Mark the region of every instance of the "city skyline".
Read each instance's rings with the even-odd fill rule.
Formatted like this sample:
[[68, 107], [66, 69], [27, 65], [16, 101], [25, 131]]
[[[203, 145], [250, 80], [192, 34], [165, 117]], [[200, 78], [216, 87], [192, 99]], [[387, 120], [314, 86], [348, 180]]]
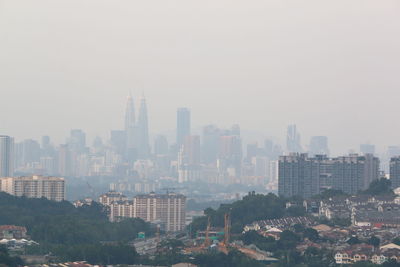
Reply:
[[[313, 136], [329, 136], [333, 154], [341, 154], [350, 149], [357, 149], [360, 143], [371, 142], [380, 150], [386, 146], [399, 144], [397, 133], [400, 126], [390, 123], [397, 112], [397, 97], [400, 84], [397, 73], [399, 58], [397, 49], [400, 20], [397, 13], [398, 1], [364, 1], [323, 3], [310, 0], [299, 6], [277, 1], [255, 1], [252, 6], [220, 0], [199, 4], [177, 0], [170, 3], [133, 2], [125, 1], [121, 5], [89, 0], [85, 3], [73, 1], [54, 2], [42, 0], [32, 2], [2, 0], [0, 11], [0, 35], [0, 65], [2, 96], [0, 100], [0, 132], [14, 137], [18, 140], [46, 135], [61, 143], [70, 129], [85, 129], [89, 138], [109, 136], [109, 129], [122, 129], [125, 98], [130, 89], [135, 96], [145, 92], [148, 102], [149, 127], [152, 135], [174, 129], [176, 108], [183, 106], [191, 109], [193, 129], [209, 124], [215, 124], [225, 128], [237, 122], [244, 130], [278, 138], [283, 143], [287, 125], [296, 123], [304, 141]], [[68, 10], [74, 10], [75, 17], [71, 20]]]
[[[151, 130], [151, 119], [148, 118], [148, 109], [144, 93], [140, 96], [133, 96], [131, 92], [126, 96], [124, 109], [119, 118], [122, 123], [120, 127], [115, 129], [110, 129], [102, 135], [97, 134], [91, 135], [87, 133], [87, 128], [70, 128], [65, 132], [63, 137], [52, 136], [45, 133], [38, 137], [26, 135], [25, 137], [19, 138], [16, 136], [9, 134], [16, 142], [22, 142], [28, 140], [40, 140], [44, 137], [51, 137], [52, 145], [58, 146], [69, 143], [72, 137], [69, 133], [75, 131], [83, 131], [88, 147], [91, 147], [99, 136], [103, 141], [111, 140], [114, 131], [125, 131], [132, 139], [126, 137], [126, 148], [130, 148], [141, 139], [146, 141], [140, 143], [148, 143], [147, 147], [142, 147], [141, 150], [147, 151], [154, 150], [153, 144], [159, 136], [165, 136], [170, 144], [175, 144], [179, 135], [184, 137], [186, 135], [178, 134], [180, 126], [179, 126], [182, 110], [189, 119], [185, 126], [193, 135], [199, 135], [203, 137], [203, 132], [206, 127], [228, 128], [232, 125], [241, 125], [234, 123], [230, 125], [209, 123], [192, 127], [193, 122], [191, 108], [183, 107], [177, 107], [174, 114], [170, 114], [176, 119], [166, 131], [156, 132]], [[388, 144], [381, 146], [369, 141], [360, 139], [358, 143], [355, 143], [351, 146], [339, 149], [332, 144], [334, 139], [330, 136], [312, 134], [309, 136], [303, 134], [304, 128], [295, 123], [291, 123], [283, 127], [284, 131], [281, 136], [276, 136], [268, 135], [264, 133], [241, 128], [243, 141], [243, 148], [248, 144], [258, 143], [260, 145], [266, 140], [270, 140], [280, 145], [286, 154], [291, 152], [308, 153], [313, 154], [313, 143], [316, 138], [325, 138], [325, 146], [329, 149], [328, 153], [337, 156], [352, 153], [366, 153], [365, 149], [373, 149], [375, 155], [382, 155], [389, 153], [392, 147], [400, 147], [400, 143]], [[295, 140], [297, 148], [289, 147], [289, 136], [294, 128]], [[141, 154], [149, 154], [142, 151]], [[327, 153], [318, 153], [322, 155]]]

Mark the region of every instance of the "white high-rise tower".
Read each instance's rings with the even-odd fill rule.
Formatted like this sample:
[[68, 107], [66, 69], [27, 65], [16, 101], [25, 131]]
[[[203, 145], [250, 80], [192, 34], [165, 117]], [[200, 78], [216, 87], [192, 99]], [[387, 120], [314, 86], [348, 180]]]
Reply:
[[0, 177], [12, 177], [14, 174], [14, 141], [12, 137], [8, 136], [0, 135]]

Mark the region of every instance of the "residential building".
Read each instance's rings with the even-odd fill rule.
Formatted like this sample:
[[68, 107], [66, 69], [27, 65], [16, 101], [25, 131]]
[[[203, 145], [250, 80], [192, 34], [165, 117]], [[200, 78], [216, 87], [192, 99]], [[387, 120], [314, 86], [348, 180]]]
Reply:
[[27, 230], [25, 227], [12, 225], [0, 225], [0, 240], [3, 239], [19, 239], [26, 238], [27, 236]]
[[185, 230], [185, 218], [186, 198], [184, 195], [171, 193], [165, 194], [159, 194], [152, 193], [148, 194], [135, 196], [132, 201], [121, 201], [113, 202], [110, 206], [110, 221], [116, 221], [122, 218], [140, 218], [148, 222], [159, 224], [162, 229], [169, 232]]
[[12, 177], [14, 174], [14, 140], [11, 136], [0, 135], [0, 177]]
[[112, 204], [113, 202], [124, 201], [128, 200], [128, 198], [126, 196], [119, 192], [114, 191], [110, 191], [106, 193], [101, 195], [99, 198], [99, 203], [101, 203], [103, 205], [108, 206]]
[[21, 197], [23, 196], [29, 198], [41, 198], [43, 197], [55, 201], [64, 201], [66, 197], [65, 182], [64, 178], [56, 177], [49, 177], [37, 176], [35, 175], [30, 177], [8, 177], [0, 178], [0, 191], [3, 191], [11, 195]]
[[395, 156], [390, 159], [390, 179], [392, 188], [395, 188], [393, 189], [400, 187], [400, 156]]
[[323, 155], [318, 155], [310, 159], [307, 154], [292, 153], [287, 156], [281, 156], [279, 160], [279, 184], [278, 189], [280, 195], [287, 197], [296, 196], [300, 196], [304, 198], [308, 198], [319, 193], [324, 189], [330, 188], [342, 191], [349, 194], [356, 194], [358, 191], [367, 189], [371, 182], [379, 178], [379, 159], [375, 157], [371, 154], [367, 154], [363, 156], [356, 154], [334, 158], [329, 158]]

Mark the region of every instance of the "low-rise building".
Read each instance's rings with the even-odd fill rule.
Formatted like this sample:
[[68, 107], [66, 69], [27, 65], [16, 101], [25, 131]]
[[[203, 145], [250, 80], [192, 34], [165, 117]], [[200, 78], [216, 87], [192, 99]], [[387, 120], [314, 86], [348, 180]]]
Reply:
[[26, 235], [27, 231], [25, 227], [12, 225], [0, 225], [0, 239], [21, 239], [26, 238]]

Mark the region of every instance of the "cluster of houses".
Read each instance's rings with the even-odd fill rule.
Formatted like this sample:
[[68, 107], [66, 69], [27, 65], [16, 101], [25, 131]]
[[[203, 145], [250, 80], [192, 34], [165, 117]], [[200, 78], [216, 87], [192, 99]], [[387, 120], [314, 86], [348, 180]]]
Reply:
[[[400, 236], [400, 196], [398, 191], [396, 195], [370, 196], [366, 195], [350, 196], [338, 196], [323, 200], [307, 200], [301, 203], [288, 202], [286, 208], [296, 205], [302, 205], [310, 216], [298, 217], [292, 217], [270, 220], [266, 220], [256, 221], [244, 227], [243, 232], [252, 231], [256, 231], [263, 236], [269, 236], [279, 239], [280, 233], [284, 230], [294, 230], [294, 225], [299, 224], [307, 228], [312, 228], [318, 232], [320, 239], [316, 242], [306, 239], [297, 245], [296, 249], [300, 252], [304, 252], [308, 247], [324, 248], [332, 251], [337, 264], [352, 264], [361, 261], [369, 261], [376, 264], [380, 264], [391, 259], [400, 262], [400, 246], [392, 243], [393, 239]], [[323, 224], [317, 224], [318, 218], [332, 220], [337, 219], [341, 219], [348, 222], [349, 226], [334, 227]], [[366, 241], [373, 236], [379, 238], [381, 246], [375, 247], [366, 243]], [[356, 237], [361, 241], [357, 244], [350, 245], [348, 241], [352, 237]]]
[[400, 263], [400, 246], [390, 243], [389, 244], [382, 246], [378, 249], [372, 246], [373, 245], [368, 245], [364, 244], [356, 245], [350, 247], [336, 252], [334, 257], [337, 264], [353, 264], [357, 262], [364, 261], [370, 261], [376, 264], [381, 264], [385, 262], [390, 260], [394, 260]]
[[22, 249], [26, 246], [34, 245], [39, 243], [32, 240], [29, 240], [29, 238], [27, 235], [27, 231], [25, 227], [12, 225], [0, 225], [0, 245], [5, 245], [8, 249], [13, 250], [17, 250]]
[[277, 219], [264, 220], [256, 221], [250, 224], [245, 225], [244, 230], [243, 228], [243, 233], [250, 231], [257, 231], [264, 232], [261, 230], [265, 230], [267, 232], [274, 228], [275, 229], [280, 231], [288, 229], [294, 225], [299, 224], [307, 226], [314, 225], [315, 223], [315, 219], [314, 221], [311, 217], [301, 216], [299, 217], [289, 217]]
[[330, 220], [335, 218], [346, 219], [350, 219], [353, 226], [363, 227], [396, 228], [400, 227], [400, 197], [389, 195], [378, 196], [358, 195], [360, 196], [345, 197], [341, 196], [332, 198], [325, 200], [321, 200], [319, 204], [319, 210], [318, 215], [321, 217], [325, 217]]

